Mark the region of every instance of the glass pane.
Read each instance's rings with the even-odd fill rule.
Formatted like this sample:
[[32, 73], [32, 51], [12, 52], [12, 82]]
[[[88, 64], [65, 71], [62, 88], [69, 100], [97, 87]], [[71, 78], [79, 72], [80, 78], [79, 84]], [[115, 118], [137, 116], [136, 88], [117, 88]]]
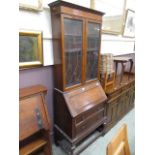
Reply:
[[81, 83], [82, 61], [82, 21], [69, 19], [65, 18], [64, 21], [64, 25], [65, 49], [65, 54], [66, 74], [65, 72], [66, 80], [66, 87], [68, 87], [77, 84]]
[[100, 42], [100, 24], [92, 23], [88, 23], [88, 28], [87, 45], [87, 68], [86, 73], [87, 71], [86, 78], [88, 80], [92, 79], [97, 78], [98, 68], [98, 58]]

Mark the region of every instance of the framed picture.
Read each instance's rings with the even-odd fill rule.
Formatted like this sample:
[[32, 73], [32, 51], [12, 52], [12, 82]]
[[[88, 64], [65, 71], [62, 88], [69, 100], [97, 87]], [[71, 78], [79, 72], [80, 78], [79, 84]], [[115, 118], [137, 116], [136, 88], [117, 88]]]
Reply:
[[19, 0], [19, 8], [22, 9], [29, 10], [38, 11], [42, 11], [43, 9], [43, 5], [42, 0]]
[[42, 32], [38, 31], [32, 32], [34, 31], [20, 31], [19, 34], [19, 68], [21, 69], [25, 69], [35, 67], [42, 66], [43, 64], [43, 60], [42, 43]]
[[130, 37], [134, 38], [135, 34], [135, 12], [132, 10], [128, 9], [126, 12], [126, 16], [124, 29], [123, 36], [126, 37]]
[[124, 26], [123, 27], [123, 23], [125, 18], [125, 13], [126, 1], [128, 0], [91, 0], [91, 6], [89, 6], [93, 9], [98, 10], [105, 13], [104, 17], [103, 15], [102, 33], [116, 35], [122, 35]]

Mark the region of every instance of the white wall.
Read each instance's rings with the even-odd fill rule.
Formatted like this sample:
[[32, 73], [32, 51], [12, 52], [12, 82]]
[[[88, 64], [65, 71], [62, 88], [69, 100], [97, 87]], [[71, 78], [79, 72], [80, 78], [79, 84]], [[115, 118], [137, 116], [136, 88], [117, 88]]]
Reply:
[[113, 53], [114, 55], [118, 55], [130, 53], [134, 53], [134, 39], [128, 38], [124, 38], [121, 36], [114, 36], [106, 35], [102, 35], [101, 49], [101, 53]]
[[[113, 53], [114, 55], [118, 55], [130, 53], [134, 53], [135, 52], [134, 50], [134, 46], [135, 38], [126, 38], [122, 36], [107, 35], [103, 34], [105, 35], [102, 35], [101, 52], [102, 53]], [[130, 9], [135, 11], [135, 0], [127, 0], [126, 2], [126, 6], [125, 10]]]
[[[19, 29], [24, 29], [28, 31], [31, 30], [38, 30], [43, 32], [43, 50], [44, 62], [44, 66], [53, 65], [54, 61], [53, 60], [53, 56], [52, 37], [52, 30], [51, 23], [50, 10], [48, 6], [48, 4], [56, 0], [43, 0], [43, 11], [39, 12], [30, 11], [26, 10], [19, 10]], [[112, 53], [115, 55], [119, 54], [132, 53], [133, 51], [134, 43], [134, 39], [124, 38], [120, 36], [106, 35], [102, 35], [101, 52], [102, 53]], [[76, 4], [81, 5], [85, 7], [90, 7], [90, 0], [65, 0]], [[135, 0], [128, 0], [127, 7], [128, 8], [134, 9], [134, 5], [133, 5]]]
[[35, 30], [42, 31], [43, 33], [43, 52], [44, 62], [44, 66], [52, 65], [54, 61], [53, 60], [53, 55], [52, 38], [52, 31], [51, 22], [50, 11], [49, 9], [45, 9], [49, 7], [48, 6], [44, 4], [44, 6], [46, 6], [46, 8], [44, 8], [43, 11], [39, 12], [30, 11], [26, 10], [19, 10], [19, 28], [27, 31], [31, 30]]

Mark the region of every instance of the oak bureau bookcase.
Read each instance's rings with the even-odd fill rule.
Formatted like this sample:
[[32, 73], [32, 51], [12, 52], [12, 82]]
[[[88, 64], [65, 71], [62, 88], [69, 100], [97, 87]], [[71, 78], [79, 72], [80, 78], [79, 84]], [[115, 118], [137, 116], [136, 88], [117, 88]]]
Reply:
[[104, 125], [106, 119], [106, 113], [105, 106], [107, 98], [104, 91], [101, 86], [98, 80], [99, 70], [98, 70], [100, 50], [101, 36], [101, 31], [102, 17], [104, 13], [80, 6], [63, 1], [56, 1], [49, 4], [51, 13], [52, 29], [53, 40], [54, 62], [54, 130], [55, 140], [56, 144], [60, 145], [68, 154], [77, 154], [85, 148], [77, 150], [77, 147], [93, 132], [98, 128]]

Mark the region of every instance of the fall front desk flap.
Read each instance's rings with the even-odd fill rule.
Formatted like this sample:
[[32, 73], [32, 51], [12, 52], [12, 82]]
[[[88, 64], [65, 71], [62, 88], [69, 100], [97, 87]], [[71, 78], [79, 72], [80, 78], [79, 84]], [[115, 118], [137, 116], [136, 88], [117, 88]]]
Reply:
[[77, 116], [83, 112], [84, 112], [92, 108], [93, 107], [97, 106], [99, 104], [103, 103], [107, 100], [107, 96], [106, 96], [104, 91], [99, 82], [98, 81], [93, 83], [84, 85], [84, 86], [74, 90], [74, 91], [64, 93], [64, 97], [66, 101], [68, 108], [73, 118]]

